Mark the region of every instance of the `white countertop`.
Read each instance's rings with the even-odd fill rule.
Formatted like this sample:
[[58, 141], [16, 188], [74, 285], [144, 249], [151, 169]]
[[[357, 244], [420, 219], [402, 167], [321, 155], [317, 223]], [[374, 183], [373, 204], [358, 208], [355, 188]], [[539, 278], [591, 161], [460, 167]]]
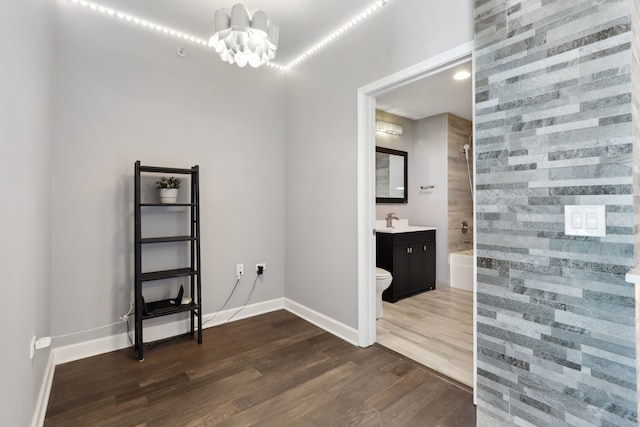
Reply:
[[394, 226], [392, 227], [386, 227], [386, 220], [376, 220], [375, 227], [376, 225], [376, 232], [393, 234], [402, 233], [424, 231], [432, 231], [436, 230], [436, 227], [426, 226], [409, 225], [407, 219], [401, 219], [397, 220], [393, 220], [392, 222]]
[[383, 228], [376, 228], [376, 233], [388, 233], [392, 234], [403, 233], [423, 231], [429, 231], [436, 230], [436, 227], [418, 226], [406, 226], [408, 227], [396, 228], [389, 228], [385, 227]]

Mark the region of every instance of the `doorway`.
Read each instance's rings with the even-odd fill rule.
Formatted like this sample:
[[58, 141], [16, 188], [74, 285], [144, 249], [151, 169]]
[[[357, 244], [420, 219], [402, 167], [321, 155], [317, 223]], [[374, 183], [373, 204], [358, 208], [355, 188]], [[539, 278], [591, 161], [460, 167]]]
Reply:
[[[375, 140], [374, 129], [376, 98], [414, 82], [460, 65], [471, 60], [473, 43], [467, 43], [407, 69], [389, 76], [362, 88], [358, 91], [358, 210], [359, 214], [358, 225], [358, 296], [359, 309], [358, 316], [359, 345], [368, 346], [376, 342], [375, 299], [375, 245], [374, 226], [376, 217], [375, 212], [375, 181], [374, 166]], [[475, 330], [474, 332], [473, 355], [474, 366], [473, 385], [476, 381], [475, 374]], [[474, 282], [473, 308], [474, 316], [473, 323], [475, 326], [475, 284]]]

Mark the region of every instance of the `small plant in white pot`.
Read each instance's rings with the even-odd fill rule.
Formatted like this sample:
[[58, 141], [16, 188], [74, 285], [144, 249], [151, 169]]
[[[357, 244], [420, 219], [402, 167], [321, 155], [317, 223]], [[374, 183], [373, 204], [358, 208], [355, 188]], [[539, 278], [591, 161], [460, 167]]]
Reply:
[[181, 184], [181, 180], [177, 178], [173, 177], [167, 178], [163, 177], [158, 181], [156, 182], [156, 186], [159, 190], [160, 203], [176, 203], [178, 194], [178, 190]]

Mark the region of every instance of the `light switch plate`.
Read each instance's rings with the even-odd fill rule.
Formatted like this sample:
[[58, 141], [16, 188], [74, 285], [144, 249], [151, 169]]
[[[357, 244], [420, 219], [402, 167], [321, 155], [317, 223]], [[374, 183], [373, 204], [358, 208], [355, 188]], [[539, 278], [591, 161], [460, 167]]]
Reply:
[[565, 235], [575, 236], [606, 237], [606, 211], [604, 205], [566, 205], [564, 210], [565, 218]]

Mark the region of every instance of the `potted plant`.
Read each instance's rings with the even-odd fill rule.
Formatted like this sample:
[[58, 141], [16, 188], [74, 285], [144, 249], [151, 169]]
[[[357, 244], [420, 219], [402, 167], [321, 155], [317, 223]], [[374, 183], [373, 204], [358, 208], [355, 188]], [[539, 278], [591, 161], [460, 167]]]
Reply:
[[163, 177], [158, 181], [156, 182], [156, 186], [159, 190], [160, 203], [176, 203], [178, 194], [178, 190], [181, 184], [181, 180], [177, 178], [173, 177], [167, 178]]

